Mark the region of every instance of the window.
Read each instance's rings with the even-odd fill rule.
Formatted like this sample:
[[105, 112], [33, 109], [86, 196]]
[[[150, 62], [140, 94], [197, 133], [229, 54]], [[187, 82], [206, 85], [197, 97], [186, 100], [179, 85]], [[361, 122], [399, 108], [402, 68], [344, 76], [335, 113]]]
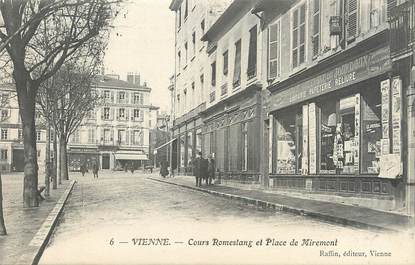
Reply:
[[248, 169], [248, 128], [247, 123], [243, 123], [242, 128], [242, 166], [242, 170], [245, 171]]
[[192, 35], [192, 57], [195, 56], [196, 44], [196, 32], [193, 32]]
[[370, 0], [370, 23], [370, 28], [373, 28], [379, 26], [382, 21], [382, 7], [383, 1], [381, 0]]
[[8, 129], [1, 129], [1, 140], [7, 140], [8, 138]]
[[37, 141], [41, 141], [42, 139], [41, 135], [42, 137], [42, 135], [41, 131], [36, 131], [36, 139]]
[[1, 149], [0, 158], [2, 160], [7, 160], [8, 158], [8, 150], [6, 149]]
[[18, 129], [18, 140], [23, 140], [23, 130], [22, 129]]
[[103, 119], [105, 120], [109, 120], [110, 118], [110, 108], [106, 107], [102, 110], [104, 111], [103, 115]]
[[228, 50], [224, 52], [223, 55], [223, 75], [226, 76], [227, 76], [228, 72]]
[[125, 92], [120, 91], [118, 94], [118, 97], [119, 103], [125, 103], [125, 98], [126, 100], [125, 96]]
[[200, 102], [203, 102], [204, 100], [204, 75], [202, 75], [204, 74], [200, 75]]
[[305, 62], [305, 34], [306, 29], [305, 18], [306, 14], [305, 13], [305, 4], [301, 4], [300, 6], [293, 11], [292, 22], [292, 67], [295, 68], [299, 66]]
[[104, 92], [104, 99], [106, 103], [111, 102], [111, 95], [110, 91], [106, 90]]
[[240, 86], [241, 72], [241, 40], [238, 40], [235, 44], [235, 58], [234, 71], [233, 82], [233, 86], [234, 88]]
[[134, 116], [134, 120], [138, 120], [140, 117], [140, 110], [138, 109], [134, 109], [134, 114], [133, 112]]
[[185, 7], [184, 18], [186, 19], [188, 16], [188, 0], [185, 0]]
[[201, 22], [200, 26], [201, 28], [202, 35], [204, 35], [205, 31], [205, 22], [204, 18]]
[[291, 109], [291, 110], [281, 112], [277, 114], [276, 143], [277, 154], [276, 155], [276, 174], [301, 174], [302, 158], [301, 156], [302, 152], [302, 113], [299, 111]]
[[312, 37], [313, 53], [313, 57], [317, 56], [319, 54], [320, 50], [320, 25], [321, 21], [320, 16], [320, 0], [314, 0], [313, 11], [313, 33]]
[[133, 141], [133, 145], [142, 145], [142, 132], [138, 130], [134, 130], [136, 131], [133, 131], [133, 135], [132, 139]]
[[216, 85], [216, 61], [214, 61], [211, 65], [211, 83], [212, 87], [215, 87]]
[[187, 41], [184, 45], [185, 52], [185, 56], [184, 60], [185, 66], [187, 65], [188, 61], [188, 44]]
[[95, 143], [95, 129], [93, 128], [89, 128], [88, 131], [88, 143]]
[[249, 31], [250, 33], [249, 49], [248, 60], [248, 67], [247, 71], [248, 79], [250, 79], [256, 76], [257, 60], [257, 27], [256, 25]]
[[133, 100], [134, 104], [139, 104], [140, 103], [140, 99], [141, 97], [139, 93], [134, 93], [134, 99]]
[[118, 144], [125, 144], [126, 142], [126, 131], [124, 130], [118, 130]]
[[320, 173], [325, 174], [355, 174], [355, 152], [357, 143], [356, 140], [356, 133], [360, 128], [355, 129], [356, 119], [355, 113], [356, 105], [356, 96], [354, 95], [338, 100], [326, 100], [320, 104], [321, 112], [321, 127], [320, 140], [321, 144], [320, 153]]
[[281, 48], [280, 41], [280, 27], [281, 23], [280, 20], [276, 22], [278, 23], [272, 24], [269, 28], [269, 53], [268, 74], [268, 78], [272, 79], [280, 76], [280, 46]]
[[1, 109], [1, 117], [2, 119], [6, 119], [9, 115], [9, 111], [7, 109], [3, 109], [2, 111]]
[[125, 109], [124, 108], [120, 108], [119, 110], [118, 117], [120, 120], [124, 120], [126, 117], [125, 113]]
[[109, 129], [104, 129], [104, 138], [103, 136], [104, 143], [108, 144], [109, 143], [112, 141], [111, 136], [111, 130]]
[[181, 53], [182, 52], [178, 51], [178, 69], [179, 67], [178, 72], [180, 72], [181, 64]]
[[381, 125], [381, 94], [379, 89], [370, 89], [362, 92], [362, 161], [362, 173], [375, 174], [379, 174], [379, 161], [381, 153], [382, 123]]

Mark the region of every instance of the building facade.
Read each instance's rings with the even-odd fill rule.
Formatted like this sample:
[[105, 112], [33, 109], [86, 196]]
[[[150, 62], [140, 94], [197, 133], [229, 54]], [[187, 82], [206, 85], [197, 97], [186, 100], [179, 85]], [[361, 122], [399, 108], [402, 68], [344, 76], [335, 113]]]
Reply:
[[[24, 152], [22, 126], [17, 99], [16, 89], [14, 85], [10, 83], [0, 84], [0, 107], [1, 111], [0, 122], [0, 168], [1, 172], [22, 171], [24, 170]], [[40, 115], [36, 112], [36, 118], [37, 122], [36, 127], [37, 149], [37, 156], [39, 172], [44, 172], [45, 168], [46, 146], [46, 126]]]
[[172, 150], [177, 150], [176, 161], [171, 163], [173, 169], [183, 173], [191, 173], [191, 160], [195, 157], [196, 153], [202, 151], [202, 120], [199, 113], [206, 108], [206, 91], [205, 87], [208, 86], [206, 75], [206, 64], [208, 57], [206, 43], [200, 39], [216, 19], [223, 11], [229, 3], [229, 1], [217, 0], [201, 1], [189, 0], [173, 0], [170, 5], [170, 9], [176, 14], [175, 31], [175, 68], [173, 97], [174, 99], [174, 118], [173, 135], [176, 140], [173, 144]]
[[98, 163], [101, 169], [111, 169], [120, 170], [130, 167], [139, 168], [145, 165], [149, 155], [149, 135], [150, 129], [157, 123], [157, 112], [158, 108], [151, 105], [149, 99], [151, 90], [146, 83], [141, 84], [139, 75], [130, 73], [127, 76], [127, 81], [120, 80], [118, 76], [114, 75], [110, 76], [100, 76], [94, 84], [94, 87], [102, 98], [103, 104], [87, 115], [82, 124], [74, 133], [71, 137], [68, 145], [69, 159], [69, 166], [70, 170], [79, 170], [81, 165], [85, 164], [87, 167], [91, 168], [93, 163]]
[[[414, 86], [415, 1], [377, 0], [307, 0], [273, 1], [233, 1], [217, 19], [211, 22], [200, 40], [207, 46], [202, 60], [183, 65], [179, 47], [187, 39], [179, 36], [176, 40], [176, 71], [174, 89], [174, 115], [173, 139], [177, 139], [176, 151], [179, 170], [187, 167], [194, 154], [201, 149], [205, 155], [214, 153], [218, 169], [226, 183], [234, 181], [255, 184], [285, 193], [306, 195], [311, 198], [351, 204], [385, 210], [406, 211], [413, 216], [414, 210], [415, 155]], [[201, 90], [202, 105], [189, 106], [182, 102], [188, 88], [182, 83], [189, 83], [193, 89], [193, 75], [182, 75], [187, 68], [202, 69], [196, 75], [203, 75]], [[190, 16], [184, 28], [192, 28], [199, 23]], [[172, 1], [173, 10], [180, 14], [178, 7], [185, 1]], [[176, 33], [182, 28], [176, 21]]]

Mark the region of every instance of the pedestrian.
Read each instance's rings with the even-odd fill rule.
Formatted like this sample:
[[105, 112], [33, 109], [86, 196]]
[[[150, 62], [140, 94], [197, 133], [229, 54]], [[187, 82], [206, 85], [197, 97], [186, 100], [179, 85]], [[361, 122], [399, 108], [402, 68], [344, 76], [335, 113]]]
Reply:
[[130, 170], [133, 175], [135, 168], [134, 170], [134, 165], [131, 161], [130, 166]]
[[215, 165], [214, 154], [210, 154], [208, 158], [208, 185], [212, 185], [212, 182], [215, 178]]
[[84, 176], [86, 171], [86, 167], [85, 163], [83, 163], [80, 168], [80, 170], [82, 174], [82, 176]]
[[202, 182], [201, 175], [201, 169], [202, 153], [200, 152], [198, 152], [197, 156], [193, 161], [193, 175], [195, 176], [196, 180], [196, 186], [199, 187], [201, 186], [201, 180]]
[[99, 169], [97, 163], [94, 163], [93, 166], [93, 174], [94, 178], [97, 178], [98, 180], [98, 173]]
[[205, 180], [206, 185], [208, 185], [208, 159], [202, 157], [201, 160], [200, 172], [201, 176], [201, 183], [203, 179], [204, 180]]
[[164, 179], [169, 173], [168, 168], [167, 161], [162, 161], [160, 167], [160, 174]]

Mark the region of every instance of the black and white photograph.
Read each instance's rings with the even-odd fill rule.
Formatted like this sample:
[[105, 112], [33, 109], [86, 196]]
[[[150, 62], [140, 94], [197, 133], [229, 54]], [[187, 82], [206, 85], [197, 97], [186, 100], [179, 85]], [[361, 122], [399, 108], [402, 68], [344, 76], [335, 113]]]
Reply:
[[0, 0], [0, 265], [70, 265], [201, 264], [206, 265], [241, 264], [415, 264], [415, 0]]

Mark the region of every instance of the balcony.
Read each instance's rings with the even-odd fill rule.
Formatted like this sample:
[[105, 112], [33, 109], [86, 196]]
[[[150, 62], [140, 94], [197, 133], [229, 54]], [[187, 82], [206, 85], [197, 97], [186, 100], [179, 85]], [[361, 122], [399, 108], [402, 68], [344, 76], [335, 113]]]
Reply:
[[396, 58], [405, 55], [411, 51], [411, 46], [415, 44], [415, 0], [409, 0], [391, 10], [389, 19], [390, 29], [390, 42], [391, 56]]

